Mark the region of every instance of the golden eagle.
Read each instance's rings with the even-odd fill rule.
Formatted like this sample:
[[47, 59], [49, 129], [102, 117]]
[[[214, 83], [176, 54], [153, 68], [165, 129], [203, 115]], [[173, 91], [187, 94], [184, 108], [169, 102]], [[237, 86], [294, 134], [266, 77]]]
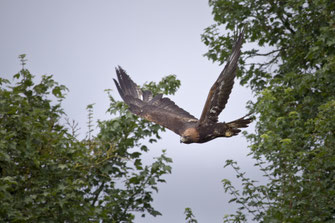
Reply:
[[236, 135], [241, 131], [239, 128], [246, 128], [253, 118], [246, 118], [248, 115], [234, 121], [223, 123], [218, 122], [218, 116], [225, 107], [232, 89], [234, 83], [234, 79], [236, 75], [238, 60], [240, 56], [243, 39], [243, 31], [239, 36], [225, 67], [212, 87], [209, 92], [200, 120], [196, 118], [178, 106], [168, 98], [164, 97], [160, 94], [153, 97], [152, 91], [142, 90], [137, 86], [120, 66], [116, 70], [118, 81], [114, 80], [120, 95], [129, 108], [131, 112], [147, 120], [154, 122], [167, 128], [173, 131], [177, 134], [181, 136], [180, 142], [188, 144], [193, 143], [202, 143], [207, 142], [218, 137], [230, 137]]

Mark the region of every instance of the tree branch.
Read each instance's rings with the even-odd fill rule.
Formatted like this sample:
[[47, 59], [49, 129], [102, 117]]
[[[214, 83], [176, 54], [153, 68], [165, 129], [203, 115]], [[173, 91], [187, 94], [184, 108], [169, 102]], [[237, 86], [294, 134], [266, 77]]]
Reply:
[[93, 198], [92, 206], [95, 206], [96, 201], [98, 200], [99, 196], [103, 189], [105, 184], [105, 182], [102, 182], [102, 183], [99, 188], [95, 191], [95, 195], [96, 193], [94, 200]]

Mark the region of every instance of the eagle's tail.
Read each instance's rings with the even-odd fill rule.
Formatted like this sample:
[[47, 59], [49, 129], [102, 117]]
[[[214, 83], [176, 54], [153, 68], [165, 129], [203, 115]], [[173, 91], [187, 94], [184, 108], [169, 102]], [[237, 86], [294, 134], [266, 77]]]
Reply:
[[240, 128], [244, 128], [248, 127], [249, 124], [253, 121], [254, 117], [248, 117], [251, 115], [250, 113], [238, 119], [230, 122], [225, 124], [228, 125], [229, 129], [226, 133], [226, 136], [232, 136], [236, 135], [240, 132], [241, 132]]

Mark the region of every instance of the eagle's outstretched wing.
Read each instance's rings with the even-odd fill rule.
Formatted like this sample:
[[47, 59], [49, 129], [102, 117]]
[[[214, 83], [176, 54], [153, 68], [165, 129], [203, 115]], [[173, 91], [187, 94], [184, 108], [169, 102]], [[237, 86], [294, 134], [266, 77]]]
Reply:
[[120, 66], [116, 70], [118, 81], [114, 80], [115, 83], [120, 95], [124, 101], [129, 107], [130, 111], [139, 116], [150, 121], [154, 122], [167, 128], [171, 130], [180, 135], [188, 126], [188, 123], [198, 122], [198, 119], [179, 107], [172, 101], [168, 98], [164, 97], [160, 94], [153, 97], [152, 92], [147, 90], [143, 91], [137, 86]]
[[235, 44], [233, 51], [228, 60], [226, 65], [218, 78], [211, 88], [209, 93], [199, 121], [200, 125], [210, 122], [214, 123], [218, 121], [218, 116], [222, 111], [225, 107], [234, 84], [234, 79], [236, 75], [237, 69], [237, 65], [239, 57], [241, 52], [241, 48], [243, 41], [243, 30]]

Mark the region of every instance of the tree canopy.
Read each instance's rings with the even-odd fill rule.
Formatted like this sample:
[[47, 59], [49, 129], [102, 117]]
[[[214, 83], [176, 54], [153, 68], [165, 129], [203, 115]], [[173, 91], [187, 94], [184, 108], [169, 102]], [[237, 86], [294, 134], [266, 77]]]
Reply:
[[[335, 217], [335, 75], [335, 2], [331, 0], [297, 0], [291, 1], [274, 0], [270, 1], [258, 0], [210, 0], [208, 4], [212, 7], [215, 24], [205, 29], [202, 39], [209, 49], [206, 55], [209, 59], [222, 63], [227, 57], [237, 31], [246, 26], [245, 38], [252, 48], [245, 49], [240, 64], [239, 78], [242, 84], [251, 87], [257, 100], [248, 106], [258, 116], [255, 134], [247, 134], [250, 144], [251, 154], [266, 177], [266, 184], [261, 185], [249, 179], [233, 160], [228, 160], [227, 165], [232, 166], [242, 180], [243, 187], [242, 192], [236, 189], [227, 178], [223, 181], [225, 189], [235, 197], [231, 201], [242, 205], [235, 214], [225, 216], [226, 222], [246, 222], [246, 213], [251, 214], [253, 219], [260, 222], [333, 222]], [[224, 28], [227, 33], [221, 33]]]
[[[99, 133], [95, 136], [91, 135], [93, 106], [88, 105], [90, 131], [85, 140], [79, 140], [77, 136], [78, 131], [76, 122], [70, 121], [61, 107], [61, 102], [65, 97], [66, 87], [55, 82], [51, 76], [43, 76], [40, 83], [34, 83], [34, 76], [24, 67], [19, 73], [15, 74], [13, 82], [0, 78], [0, 217], [5, 222], [134, 222], [134, 212], [156, 216], [161, 214], [152, 205], [153, 198], [152, 194], [158, 191], [157, 184], [165, 182], [163, 175], [171, 173], [171, 160], [164, 152], [150, 164], [146, 165], [142, 164], [141, 155], [150, 149], [139, 141], [147, 137], [152, 144], [160, 138], [159, 134], [164, 128], [141, 119], [131, 114], [123, 102], [117, 102], [109, 93], [110, 105], [108, 112], [112, 115], [110, 120], [98, 122]], [[172, 75], [165, 78], [157, 84], [152, 82], [144, 85], [155, 93], [162, 92], [169, 94], [173, 94], [181, 83]], [[25, 62], [24, 56], [20, 57], [23, 66]]]

